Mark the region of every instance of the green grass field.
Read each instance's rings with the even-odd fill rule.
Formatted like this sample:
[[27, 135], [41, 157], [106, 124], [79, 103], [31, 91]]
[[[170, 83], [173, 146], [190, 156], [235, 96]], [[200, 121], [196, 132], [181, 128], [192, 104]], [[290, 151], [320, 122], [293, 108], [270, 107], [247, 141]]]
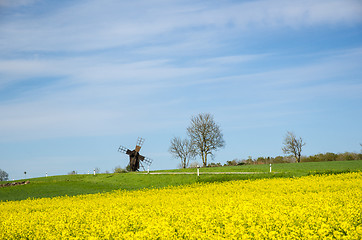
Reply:
[[[272, 164], [272, 171], [275, 172], [286, 173], [286, 172], [295, 174], [295, 176], [306, 175], [310, 172], [315, 171], [331, 171], [362, 170], [362, 160], [356, 160], [352, 161], [344, 161], [322, 162], [286, 163]], [[257, 165], [250, 165], [230, 166], [220, 167], [200, 168], [200, 172], [269, 172], [269, 164], [261, 164]], [[156, 171], [159, 172], [184, 172], [197, 171], [194, 169], [175, 169], [173, 170], [168, 170]]]
[[[47, 177], [29, 179], [31, 184], [0, 188], [0, 201], [4, 201], [21, 200], [29, 198], [37, 198], [63, 196], [66, 195], [70, 196], [82, 194], [89, 194], [103, 192], [107, 192], [118, 189], [133, 190], [148, 188], [160, 188], [170, 186], [175, 186], [200, 182], [216, 182], [235, 180], [240, 180], [281, 177], [298, 177], [311, 174], [330, 173], [336, 173], [350, 171], [362, 171], [362, 160], [354, 161], [330, 162], [316, 162], [298, 163], [272, 164], [272, 173], [269, 173], [269, 165], [247, 165], [228, 167], [200, 168], [200, 176], [196, 177], [196, 169], [181, 169], [157, 171], [159, 173], [171, 172], [175, 173], [182, 172], [194, 172], [195, 174], [141, 174], [144, 172], [136, 173], [102, 174], [92, 175], [70, 175]], [[211, 172], [254, 172], [257, 174], [206, 174]], [[6, 182], [0, 182], [1, 184]], [[156, 171], [150, 172], [155, 173]]]

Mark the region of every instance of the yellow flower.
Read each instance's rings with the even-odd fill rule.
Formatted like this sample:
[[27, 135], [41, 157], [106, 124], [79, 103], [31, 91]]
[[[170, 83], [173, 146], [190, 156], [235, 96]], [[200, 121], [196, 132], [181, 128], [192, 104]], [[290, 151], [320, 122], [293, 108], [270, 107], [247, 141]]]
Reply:
[[323, 176], [313, 176], [291, 179], [269, 179], [250, 181], [235, 181], [222, 183], [198, 184], [160, 189], [132, 191], [118, 191], [107, 193], [69, 197], [60, 197], [8, 202], [0, 202], [0, 239], [191, 239], [334, 239], [362, 239], [361, 221], [362, 217], [362, 173], [346, 173], [346, 174]]

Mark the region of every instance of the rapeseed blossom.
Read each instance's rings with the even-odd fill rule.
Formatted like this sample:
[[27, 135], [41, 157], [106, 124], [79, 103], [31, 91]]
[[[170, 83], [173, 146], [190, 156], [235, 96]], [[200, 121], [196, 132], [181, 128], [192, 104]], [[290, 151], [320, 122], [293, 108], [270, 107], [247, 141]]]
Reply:
[[362, 173], [347, 173], [338, 175], [311, 176], [291, 179], [282, 178], [247, 181], [234, 181], [221, 183], [199, 184], [169, 188], [132, 191], [117, 191], [99, 194], [5, 202], [0, 202], [0, 239], [191, 239], [361, 239], [362, 235]]

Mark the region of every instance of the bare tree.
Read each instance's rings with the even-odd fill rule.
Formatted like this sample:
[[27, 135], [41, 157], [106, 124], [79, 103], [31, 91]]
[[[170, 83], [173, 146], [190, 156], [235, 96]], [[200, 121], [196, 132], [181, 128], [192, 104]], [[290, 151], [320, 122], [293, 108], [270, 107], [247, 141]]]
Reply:
[[7, 181], [8, 179], [8, 173], [1, 169], [0, 170], [0, 181]]
[[301, 161], [301, 156], [302, 148], [306, 143], [305, 144], [300, 136], [297, 140], [297, 138], [293, 132], [290, 132], [288, 131], [285, 137], [284, 142], [284, 146], [282, 149], [285, 154], [290, 154], [294, 155], [295, 158], [298, 163]]
[[211, 114], [206, 113], [204, 114], [200, 114], [191, 118], [191, 125], [187, 129], [188, 134], [190, 138], [191, 142], [195, 149], [196, 153], [200, 155], [202, 159], [203, 165], [205, 168], [207, 165], [207, 159], [208, 155], [213, 155], [213, 151], [215, 151], [220, 148], [224, 147], [225, 143], [223, 139], [223, 135], [219, 126], [215, 122]]
[[168, 151], [174, 155], [174, 157], [181, 159], [181, 167], [183, 168], [187, 168], [189, 164], [189, 160], [195, 156], [195, 151], [192, 144], [191, 143], [188, 139], [184, 139], [182, 140], [178, 137], [174, 137], [171, 141], [171, 145]]

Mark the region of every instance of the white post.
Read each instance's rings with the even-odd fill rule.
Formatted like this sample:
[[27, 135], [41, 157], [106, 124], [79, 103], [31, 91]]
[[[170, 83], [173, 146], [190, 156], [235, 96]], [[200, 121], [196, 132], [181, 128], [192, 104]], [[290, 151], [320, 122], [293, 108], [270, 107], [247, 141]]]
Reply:
[[270, 162], [270, 174], [272, 171], [272, 164]]
[[94, 168], [94, 175], [96, 175], [95, 170]]
[[197, 176], [199, 176], [199, 168], [197, 168]]

